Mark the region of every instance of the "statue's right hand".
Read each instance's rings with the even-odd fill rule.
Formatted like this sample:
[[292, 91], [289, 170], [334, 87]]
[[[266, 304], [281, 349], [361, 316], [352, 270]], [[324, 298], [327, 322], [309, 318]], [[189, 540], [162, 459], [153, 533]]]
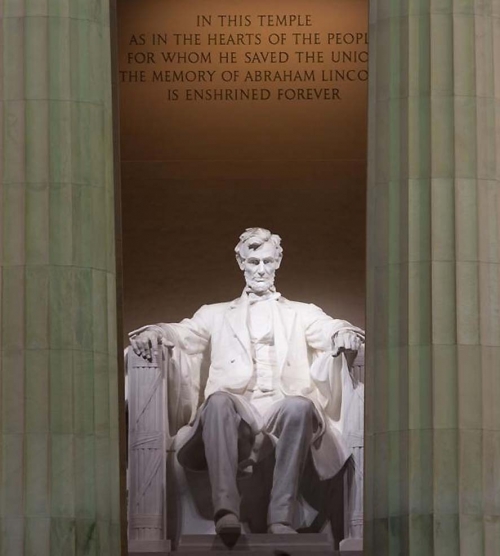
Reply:
[[153, 349], [162, 343], [162, 334], [156, 330], [146, 330], [130, 338], [130, 344], [135, 354], [151, 362], [152, 358]]

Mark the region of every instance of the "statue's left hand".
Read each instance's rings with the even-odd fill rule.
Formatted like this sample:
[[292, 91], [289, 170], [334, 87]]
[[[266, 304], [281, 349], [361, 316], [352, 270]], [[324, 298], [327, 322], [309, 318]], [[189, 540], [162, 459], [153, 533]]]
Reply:
[[333, 336], [334, 352], [334, 356], [338, 356], [340, 353], [347, 352], [357, 352], [360, 348], [363, 342], [362, 338], [354, 331], [346, 330], [342, 330]]

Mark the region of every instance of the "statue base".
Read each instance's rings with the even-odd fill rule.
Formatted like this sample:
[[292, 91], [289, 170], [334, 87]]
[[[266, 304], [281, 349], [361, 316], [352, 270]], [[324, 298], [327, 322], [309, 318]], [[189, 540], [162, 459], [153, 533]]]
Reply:
[[207, 553], [213, 556], [226, 556], [231, 552], [237, 552], [244, 556], [263, 556], [267, 555], [278, 556], [363, 556], [362, 547], [362, 539], [347, 539], [340, 544], [341, 551], [333, 551], [331, 541], [327, 534], [314, 534], [281, 535], [269, 534], [242, 534], [236, 539], [223, 539], [216, 535], [182, 535], [177, 550], [172, 552], [168, 551], [147, 550], [145, 545], [129, 552], [129, 556], [172, 556], [177, 553], [183, 556], [200, 556]]
[[340, 554], [352, 554], [357, 552], [362, 553], [363, 549], [363, 538], [346, 538], [340, 542]]
[[169, 540], [158, 541], [138, 540], [128, 540], [128, 546], [129, 552], [128, 556], [147, 556], [151, 555], [158, 556], [162, 556], [170, 553], [171, 549], [171, 544]]
[[184, 556], [190, 554], [197, 556], [206, 553], [216, 556], [226, 555], [230, 552], [239, 552], [249, 556], [269, 554], [275, 556], [304, 556], [312, 554], [316, 556], [328, 555], [332, 556], [333, 551], [331, 541], [326, 534], [285, 534], [281, 535], [273, 534], [242, 534], [236, 540], [224, 539], [215, 535], [185, 535], [181, 536], [177, 551]]

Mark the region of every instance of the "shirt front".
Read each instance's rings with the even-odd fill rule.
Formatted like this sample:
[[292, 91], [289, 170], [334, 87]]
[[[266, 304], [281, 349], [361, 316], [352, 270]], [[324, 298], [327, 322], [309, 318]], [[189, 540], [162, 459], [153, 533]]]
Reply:
[[261, 415], [265, 414], [275, 402], [284, 398], [279, 386], [279, 371], [274, 340], [273, 307], [279, 294], [276, 294], [267, 298], [252, 300], [249, 305], [248, 324], [251, 342], [253, 365], [253, 374], [244, 397], [258, 410]]

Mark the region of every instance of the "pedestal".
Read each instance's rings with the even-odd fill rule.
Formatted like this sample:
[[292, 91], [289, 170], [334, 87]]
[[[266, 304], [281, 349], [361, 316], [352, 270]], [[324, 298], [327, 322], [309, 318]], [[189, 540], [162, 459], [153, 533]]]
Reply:
[[326, 534], [300, 534], [292, 535], [255, 534], [241, 535], [233, 546], [226, 545], [220, 537], [215, 535], [182, 535], [178, 547], [178, 552], [184, 556], [199, 556], [204, 553], [213, 556], [226, 556], [230, 553], [240, 553], [246, 556], [268, 555], [279, 556], [304, 556], [313, 554], [318, 556], [334, 554], [331, 542]]

